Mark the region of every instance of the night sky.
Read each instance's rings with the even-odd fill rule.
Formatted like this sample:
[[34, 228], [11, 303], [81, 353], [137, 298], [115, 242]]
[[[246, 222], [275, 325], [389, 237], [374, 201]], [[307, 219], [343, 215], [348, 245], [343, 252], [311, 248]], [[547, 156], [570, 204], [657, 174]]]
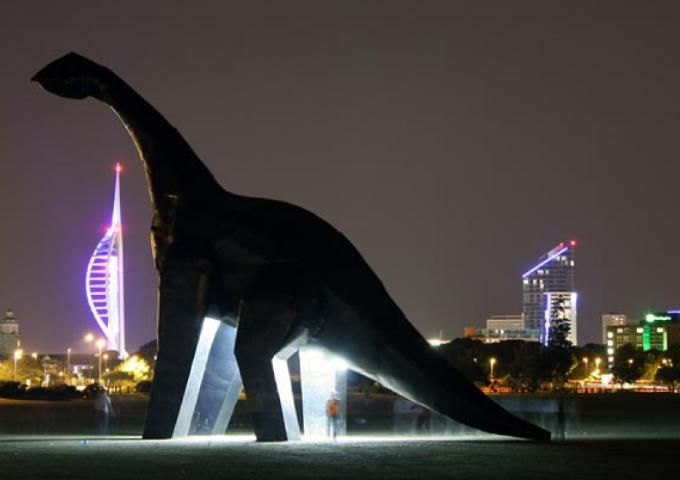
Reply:
[[104, 232], [110, 216], [115, 161], [123, 162], [122, 194], [125, 236], [128, 346], [132, 349], [155, 337], [156, 283], [148, 236], [151, 211], [140, 162], [125, 130], [113, 113], [96, 100], [72, 101], [50, 95], [28, 79], [45, 64], [72, 49], [110, 67], [141, 93], [177, 127], [225, 188], [236, 193], [286, 200], [318, 213], [347, 235], [368, 260], [413, 324], [425, 335], [462, 336], [463, 325], [482, 325], [487, 315], [521, 313], [521, 275], [544, 252], [563, 240], [578, 239], [576, 256], [580, 341], [599, 341], [600, 315], [606, 311], [640, 312], [680, 306], [678, 194], [680, 135], [680, 8], [677, 3], [636, 2], [638, 7], [624, 7], [625, 2], [292, 2], [141, 2], [32, 2], [3, 0], [0, 6], [0, 219], [0, 309], [13, 308], [20, 322], [25, 349], [52, 352], [83, 348], [82, 335], [95, 327], [84, 296], [84, 274], [89, 255]]

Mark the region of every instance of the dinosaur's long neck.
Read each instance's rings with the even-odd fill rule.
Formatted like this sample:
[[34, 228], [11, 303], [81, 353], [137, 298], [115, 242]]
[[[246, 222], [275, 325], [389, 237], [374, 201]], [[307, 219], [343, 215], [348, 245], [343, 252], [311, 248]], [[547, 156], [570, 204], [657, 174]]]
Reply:
[[191, 205], [199, 206], [214, 201], [214, 197], [224, 193], [210, 172], [175, 128], [154, 108], [143, 98], [115, 74], [111, 74], [100, 80], [102, 87], [95, 97], [111, 106], [124, 123], [136, 146], [143, 164], [155, 214], [164, 218], [163, 205], [167, 205], [169, 198]]

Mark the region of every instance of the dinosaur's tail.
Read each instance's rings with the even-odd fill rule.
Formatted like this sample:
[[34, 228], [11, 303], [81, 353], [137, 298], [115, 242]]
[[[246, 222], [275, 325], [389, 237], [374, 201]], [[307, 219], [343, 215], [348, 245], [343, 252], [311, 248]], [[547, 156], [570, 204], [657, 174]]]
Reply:
[[340, 322], [329, 318], [319, 340], [326, 348], [345, 358], [351, 367], [407, 398], [466, 425], [491, 433], [543, 441], [550, 441], [550, 432], [534, 425], [510, 413], [484, 394], [429, 345], [426, 340], [404, 319], [396, 319], [392, 327], [375, 328], [375, 323], [345, 311]]

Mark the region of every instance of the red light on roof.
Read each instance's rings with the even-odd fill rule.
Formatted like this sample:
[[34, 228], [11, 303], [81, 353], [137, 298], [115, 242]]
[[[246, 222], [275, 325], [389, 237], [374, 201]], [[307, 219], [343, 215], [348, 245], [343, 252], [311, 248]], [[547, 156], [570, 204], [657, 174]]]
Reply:
[[564, 242], [560, 242], [559, 247], [559, 248], [563, 248], [564, 246]]
[[116, 167], [115, 168], [117, 173], [120, 173], [122, 171], [122, 167], [120, 163], [116, 163]]
[[575, 247], [577, 242], [575, 240], [571, 240], [570, 243], [571, 246], [574, 247]]

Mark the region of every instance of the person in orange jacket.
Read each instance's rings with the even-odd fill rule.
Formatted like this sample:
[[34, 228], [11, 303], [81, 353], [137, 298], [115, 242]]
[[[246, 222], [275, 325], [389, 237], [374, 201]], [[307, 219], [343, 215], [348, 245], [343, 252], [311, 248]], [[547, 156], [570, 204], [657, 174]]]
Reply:
[[326, 404], [327, 428], [327, 435], [334, 440], [336, 439], [337, 431], [337, 421], [339, 413], [340, 401], [339, 397], [337, 392], [333, 392], [328, 400]]

